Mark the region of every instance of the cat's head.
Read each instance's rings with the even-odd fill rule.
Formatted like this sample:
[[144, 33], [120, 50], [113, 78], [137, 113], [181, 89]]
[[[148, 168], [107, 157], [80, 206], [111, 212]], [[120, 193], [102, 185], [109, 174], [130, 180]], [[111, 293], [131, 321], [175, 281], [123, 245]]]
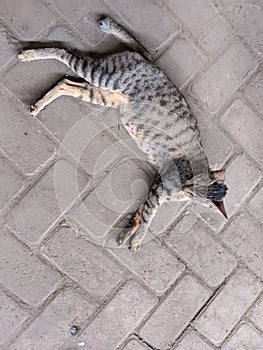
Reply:
[[226, 212], [224, 204], [224, 197], [226, 196], [228, 188], [227, 187], [224, 182], [225, 178], [225, 170], [217, 170], [215, 171], [210, 171], [209, 174], [210, 181], [211, 181], [208, 187], [207, 194], [207, 198], [212, 201], [223, 215], [227, 218], [228, 218]]

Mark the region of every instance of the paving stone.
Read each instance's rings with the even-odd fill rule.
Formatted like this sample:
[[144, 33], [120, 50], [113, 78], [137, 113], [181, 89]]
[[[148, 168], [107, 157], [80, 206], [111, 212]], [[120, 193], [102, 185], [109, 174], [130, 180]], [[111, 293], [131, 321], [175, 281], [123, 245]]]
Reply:
[[81, 285], [96, 298], [102, 298], [114, 288], [121, 280], [124, 276], [118, 265], [109, 258], [107, 256], [100, 247], [94, 245], [77, 235], [73, 228], [60, 228], [58, 232], [55, 233], [53, 238], [43, 249], [43, 253], [48, 257], [67, 274]]
[[[99, 126], [92, 121], [95, 119], [100, 119], [100, 113], [98, 114], [87, 106], [83, 106], [74, 101], [67, 99], [62, 99], [49, 106], [43, 114], [43, 121], [48, 128], [62, 141], [63, 146], [86, 170], [94, 179], [94, 180], [113, 163], [123, 155], [124, 155], [123, 146], [117, 143], [116, 139], [109, 132], [107, 127]], [[59, 118], [55, 121], [53, 120], [55, 111], [61, 111], [64, 123], [60, 127], [61, 121]], [[82, 112], [80, 107], [85, 107], [84, 112]], [[59, 151], [64, 155], [64, 150], [62, 149]]]
[[0, 26], [0, 67], [4, 66], [13, 56], [17, 54], [17, 50], [13, 40], [12, 41], [8, 33], [4, 27]]
[[44, 42], [46, 42], [50, 44], [52, 42], [57, 42], [62, 48], [62, 46], [69, 49], [73, 49], [82, 50], [86, 49], [86, 48], [80, 40], [75, 34], [72, 30], [68, 29], [63, 25], [59, 23], [60, 24], [56, 24], [54, 27], [48, 28], [48, 29], [47, 33], [41, 35], [41, 39], [44, 38]]
[[213, 350], [214, 348], [209, 345], [204, 341], [193, 331], [189, 331], [185, 333], [179, 343], [173, 348], [171, 349], [176, 350]]
[[79, 206], [70, 213], [71, 218], [78, 221], [87, 232], [90, 239], [98, 244], [103, 241], [107, 233], [116, 220], [122, 216], [137, 210], [139, 206], [147, 195], [151, 181], [148, 175], [134, 162], [128, 159], [123, 159], [123, 161], [119, 162], [109, 173], [96, 187]]
[[259, 282], [250, 271], [243, 269], [239, 269], [224, 286], [205, 309], [195, 322], [195, 326], [199, 332], [211, 341], [214, 345], [220, 345], [230, 333], [247, 309], [253, 302], [262, 289], [262, 283]]
[[159, 235], [169, 228], [170, 224], [174, 222], [179, 219], [179, 215], [180, 211], [189, 203], [187, 201], [183, 201], [181, 202], [171, 202], [163, 203], [159, 209], [158, 207], [158, 210], [150, 226], [150, 231], [154, 233], [155, 235]]
[[[33, 243], [39, 240], [43, 234], [49, 227], [59, 216], [61, 214], [61, 210], [65, 210], [77, 196], [79, 194], [74, 192], [73, 184], [68, 186], [67, 187], [69, 178], [64, 179], [62, 183], [57, 182], [54, 186], [54, 166], [37, 183], [7, 215], [6, 220], [7, 224], [19, 234], [25, 238], [28, 242]], [[66, 173], [68, 177], [74, 175], [74, 167], [66, 161], [60, 160], [61, 165], [56, 164], [56, 167], [61, 166], [61, 169], [57, 170], [56, 176], [59, 176], [58, 172], [63, 171], [64, 173], [59, 177], [62, 178]], [[59, 197], [59, 203], [57, 200], [57, 194]]]
[[261, 350], [263, 346], [263, 339], [262, 335], [259, 334], [257, 330], [253, 328], [250, 324], [246, 323], [241, 323], [241, 324], [235, 332], [225, 344], [223, 345], [222, 350], [234, 350], [232, 349], [245, 350], [249, 349], [252, 350]]
[[249, 314], [250, 319], [263, 331], [263, 297], [261, 297], [250, 311]]
[[226, 211], [229, 217], [233, 212], [242, 202], [246, 196], [252, 189], [259, 180], [261, 176], [259, 171], [250, 160], [243, 155], [238, 156], [227, 166], [225, 176], [225, 182], [228, 188], [228, 192], [225, 201]]
[[1, 123], [0, 146], [24, 171], [30, 173], [32, 172], [54, 154], [56, 148], [55, 143], [48, 138], [42, 126], [30, 117], [29, 117], [24, 109], [17, 105], [17, 101], [13, 98], [7, 95], [8, 96], [1, 95], [0, 98], [1, 109], [0, 113]]
[[263, 33], [262, 22], [263, 8], [261, 0], [255, 0], [247, 2], [246, 0], [234, 0], [230, 2], [226, 0], [218, 0], [216, 3], [219, 8], [220, 12], [227, 18], [232, 28], [239, 34], [245, 36], [250, 45], [259, 53], [257, 54], [262, 54], [263, 50]]
[[203, 60], [200, 53], [198, 51], [190, 41], [184, 38], [180, 37], [176, 37], [172, 45], [166, 50], [162, 56], [158, 59], [157, 64], [164, 73], [174, 82], [176, 86], [180, 87], [201, 67]]
[[50, 23], [54, 19], [54, 15], [50, 11], [43, 2], [38, 2], [31, 0], [27, 0], [23, 1], [23, 7], [15, 0], [7, 1], [9, 0], [2, 0], [1, 3], [1, 16], [3, 16], [10, 26], [17, 30], [22, 37], [27, 39], [31, 39]]
[[1, 170], [0, 175], [0, 181], [1, 185], [0, 194], [0, 208], [2, 208], [18, 191], [21, 187], [23, 183], [23, 181], [21, 177], [11, 165], [9, 162], [3, 159], [0, 159], [0, 166]]
[[213, 239], [209, 227], [199, 220], [194, 219], [191, 213], [184, 218], [184, 220], [193, 221], [192, 227], [188, 230], [184, 230], [184, 226], [176, 225], [168, 236], [168, 242], [175, 250], [191, 267], [191, 269], [201, 276], [206, 282], [206, 283], [212, 287], [216, 287], [220, 285], [231, 272], [236, 265], [235, 259], [223, 246]]
[[18, 338], [13, 345], [12, 349], [26, 350], [29, 349], [33, 350], [38, 349], [58, 349], [61, 344], [71, 337], [70, 332], [70, 328], [75, 325], [82, 329], [85, 321], [86, 321], [94, 310], [96, 305], [74, 290], [66, 289], [61, 291], [43, 311]]
[[248, 73], [255, 66], [255, 60], [239, 42], [234, 42], [227, 49], [222, 56], [197, 79], [192, 86], [192, 92], [203, 104], [206, 109], [210, 112], [216, 112], [230, 97], [242, 82]]
[[221, 123], [226, 131], [233, 137], [235, 141], [239, 143], [241, 147], [245, 150], [261, 165], [263, 161], [263, 156], [261, 150], [263, 146], [262, 136], [263, 130], [263, 121], [255, 115], [255, 113], [249, 108], [248, 108], [242, 100], [239, 99], [234, 101], [234, 102], [221, 118]]
[[209, 297], [209, 291], [204, 287], [194, 278], [188, 275], [186, 275], [175, 287], [142, 328], [140, 333], [143, 339], [149, 342], [153, 347], [166, 348], [170, 346], [176, 339], [203, 305]]
[[56, 288], [61, 281], [60, 274], [43, 263], [37, 258], [27, 249], [8, 234], [4, 228], [1, 229], [1, 250], [6, 253], [0, 255], [0, 282], [27, 303], [34, 306], [40, 304], [48, 295], [56, 290]]
[[[157, 49], [161, 44], [173, 34], [179, 31], [179, 27], [177, 23], [167, 10], [157, 3], [152, 0], [143, 1], [143, 3], [139, 0], [134, 0], [132, 3], [128, 0], [105, 0], [105, 3], [111, 7], [120, 17], [124, 19], [122, 25], [128, 29], [124, 21], [127, 21], [132, 29], [132, 34], [143, 44], [149, 49], [153, 50]], [[163, 24], [163, 18], [165, 18], [165, 27]], [[136, 10], [140, 8], [140, 11]]]
[[157, 301], [156, 298], [151, 295], [136, 283], [131, 281], [126, 284], [102, 310], [97, 316], [93, 322], [88, 326], [86, 331], [82, 338], [85, 342], [87, 350], [94, 349], [107, 350], [116, 348], [124, 338], [128, 336], [140, 322], [155, 305]]
[[1, 334], [0, 345], [3, 344], [10, 335], [15, 332], [28, 317], [28, 312], [19, 307], [11, 298], [7, 296], [0, 290], [0, 320]]
[[103, 40], [103, 34], [98, 27], [97, 21], [105, 12], [105, 5], [103, 5], [103, 1], [99, 0], [95, 3], [90, 0], [79, 0], [77, 6], [74, 0], [53, 0], [58, 9], [61, 11], [71, 25], [72, 24], [79, 31], [90, 45], [95, 45]]
[[121, 248], [111, 249], [111, 251], [120, 261], [123, 264], [153, 289], [156, 294], [162, 294], [165, 292], [184, 270], [184, 265], [178, 261], [178, 259], [171, 254], [167, 249], [158, 242], [152, 239], [141, 246], [141, 249], [136, 254], [132, 254], [127, 253], [127, 247]]
[[222, 234], [222, 238], [225, 243], [239, 256], [246, 262], [250, 269], [260, 276], [263, 277], [263, 264], [262, 251], [263, 247], [262, 232], [262, 226], [247, 214], [242, 214], [235, 218], [226, 229]]
[[133, 339], [128, 342], [128, 344], [121, 350], [149, 350], [150, 348], [144, 344], [138, 341], [138, 340]]
[[195, 113], [197, 119], [202, 141], [202, 144], [209, 163], [209, 165], [212, 170], [216, 170], [224, 168], [226, 161], [230, 156], [234, 152], [235, 148], [232, 143], [228, 140], [215, 122], [211, 120], [211, 116], [206, 116], [206, 112], [205, 114], [204, 111], [198, 111], [198, 113]]
[[[27, 111], [26, 115], [32, 119], [29, 114], [29, 106], [33, 104], [38, 100], [69, 72], [71, 72], [64, 64], [55, 60], [40, 60], [29, 62], [19, 62], [16, 58], [13, 65], [10, 69], [3, 74], [2, 82], [6, 87], [16, 95], [16, 97], [26, 104]], [[54, 118], [58, 117], [56, 111]]]
[[188, 0], [184, 1], [176, 0], [165, 0], [164, 3], [168, 5], [173, 12], [177, 18], [179, 18], [182, 22], [191, 32], [195, 39], [197, 43], [205, 49], [209, 54], [213, 54], [217, 51], [225, 46], [227, 42], [229, 37], [229, 33], [228, 29], [226, 25], [217, 15], [209, 2], [205, 2], [201, 0]]
[[[245, 199], [252, 189], [260, 179], [260, 171], [255, 167], [253, 163], [244, 156], [238, 156], [225, 168], [226, 174], [225, 184], [227, 185], [228, 191], [224, 201], [228, 218], [237, 210], [239, 206]], [[223, 215], [217, 210], [215, 211], [210, 208], [203, 206], [198, 206], [196, 211], [202, 217], [204, 221], [212, 227], [215, 231], [219, 232], [222, 228], [227, 222]]]
[[251, 214], [257, 218], [262, 224], [263, 222], [263, 218], [262, 214], [263, 206], [263, 190], [262, 188], [258, 190], [258, 191], [248, 204], [248, 208]]
[[[93, 105], [85, 103], [73, 98], [65, 97], [61, 97], [55, 101], [42, 111], [39, 117], [41, 121], [54, 135], [61, 142], [63, 146], [59, 151], [61, 155], [67, 158], [68, 152], [81, 164], [94, 180], [112, 164], [123, 157], [127, 157], [132, 159], [143, 158], [137, 146], [127, 133], [124, 135], [117, 133], [119, 119], [116, 110], [106, 109], [99, 111], [93, 109]], [[115, 131], [116, 138], [111, 135]]]
[[257, 75], [250, 83], [246, 88], [244, 91], [244, 93], [247, 98], [252, 105], [256, 108], [259, 113], [263, 114], [263, 72], [260, 71]]
[[[38, 119], [62, 142], [67, 135], [67, 137], [71, 136], [75, 138], [71, 140], [73, 141], [78, 142], [79, 133], [82, 132], [86, 135], [88, 141], [98, 133], [99, 131], [98, 127], [92, 122], [90, 118], [93, 114], [97, 114], [97, 112], [92, 109], [92, 105], [79, 100], [72, 97], [66, 96], [61, 96], [49, 105], [39, 114]], [[72, 144], [71, 147], [75, 147]]]

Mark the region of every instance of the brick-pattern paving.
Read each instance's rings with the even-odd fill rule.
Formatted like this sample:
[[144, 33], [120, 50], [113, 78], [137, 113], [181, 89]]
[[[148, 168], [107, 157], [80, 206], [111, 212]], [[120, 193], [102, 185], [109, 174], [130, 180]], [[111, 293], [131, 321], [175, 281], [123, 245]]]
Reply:
[[[0, 121], [0, 215], [1, 237], [0, 272], [0, 349], [7, 350], [35, 349], [150, 350], [263, 350], [263, 291], [262, 178], [263, 86], [262, 67], [263, 33], [263, 6], [260, 0], [243, 1], [231, 0], [148, 0], [144, 1], [116, 0], [83, 1], [63, 0], [24, 1], [2, 0], [0, 8]], [[61, 64], [54, 61], [39, 61], [26, 64], [18, 62], [17, 54], [24, 46], [53, 43], [82, 51], [105, 52], [118, 49], [118, 43], [100, 32], [96, 23], [101, 14], [108, 14], [130, 30], [150, 51], [156, 63], [182, 91], [196, 113], [206, 153], [213, 169], [226, 167], [226, 182], [229, 188], [226, 204], [229, 220], [196, 204], [189, 207], [176, 203], [165, 204], [158, 213], [141, 251], [134, 255], [126, 249], [118, 249], [114, 239], [125, 222], [125, 214], [134, 211], [147, 192], [152, 176], [152, 169], [143, 161], [144, 157], [119, 124], [118, 113], [113, 110], [100, 108], [66, 97], [60, 98], [45, 109], [37, 119], [32, 119], [28, 112], [29, 106], [63, 76], [71, 73]], [[70, 334], [71, 326], [79, 327], [76, 336]]]

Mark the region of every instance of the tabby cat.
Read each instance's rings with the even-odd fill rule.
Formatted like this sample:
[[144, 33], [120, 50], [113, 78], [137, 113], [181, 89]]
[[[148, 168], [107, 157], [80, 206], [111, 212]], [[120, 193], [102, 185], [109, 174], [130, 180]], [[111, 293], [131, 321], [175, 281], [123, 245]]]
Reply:
[[223, 200], [226, 194], [227, 188], [224, 182], [224, 170], [213, 172], [209, 170], [207, 159], [203, 151], [196, 119], [189, 106], [180, 92], [161, 70], [152, 63], [150, 55], [145, 48], [122, 27], [108, 17], [99, 20], [99, 27], [103, 32], [115, 37], [137, 52], [129, 51], [113, 54], [103, 58], [96, 58], [89, 56], [84, 58], [74, 55], [63, 49], [53, 48], [48, 48], [25, 50], [18, 56], [20, 61], [29, 61], [43, 59], [56, 59], [70, 67], [72, 71], [85, 80], [84, 84], [68, 79], [63, 79], [31, 108], [31, 115], [35, 116], [52, 101], [63, 95], [77, 97], [91, 103], [119, 108], [121, 115], [121, 122], [142, 151], [146, 154], [148, 161], [156, 167], [158, 174], [154, 180], [146, 200], [140, 207], [130, 222], [129, 229], [122, 232], [118, 239], [118, 245], [123, 244], [128, 241], [130, 249], [135, 251], [139, 248], [153, 218], [161, 204], [167, 201], [190, 200], [199, 200], [219, 209], [226, 218]]

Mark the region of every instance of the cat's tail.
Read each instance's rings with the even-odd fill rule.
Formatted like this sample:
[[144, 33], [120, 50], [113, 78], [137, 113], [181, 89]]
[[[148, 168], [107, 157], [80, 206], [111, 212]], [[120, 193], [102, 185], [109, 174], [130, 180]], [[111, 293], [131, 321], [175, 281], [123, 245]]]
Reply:
[[149, 53], [145, 47], [139, 42], [128, 32], [121, 26], [109, 17], [104, 17], [99, 20], [98, 23], [100, 30], [105, 33], [114, 37], [118, 40], [122, 42], [133, 49], [133, 50], [138, 52], [148, 60], [152, 61], [152, 59]]

